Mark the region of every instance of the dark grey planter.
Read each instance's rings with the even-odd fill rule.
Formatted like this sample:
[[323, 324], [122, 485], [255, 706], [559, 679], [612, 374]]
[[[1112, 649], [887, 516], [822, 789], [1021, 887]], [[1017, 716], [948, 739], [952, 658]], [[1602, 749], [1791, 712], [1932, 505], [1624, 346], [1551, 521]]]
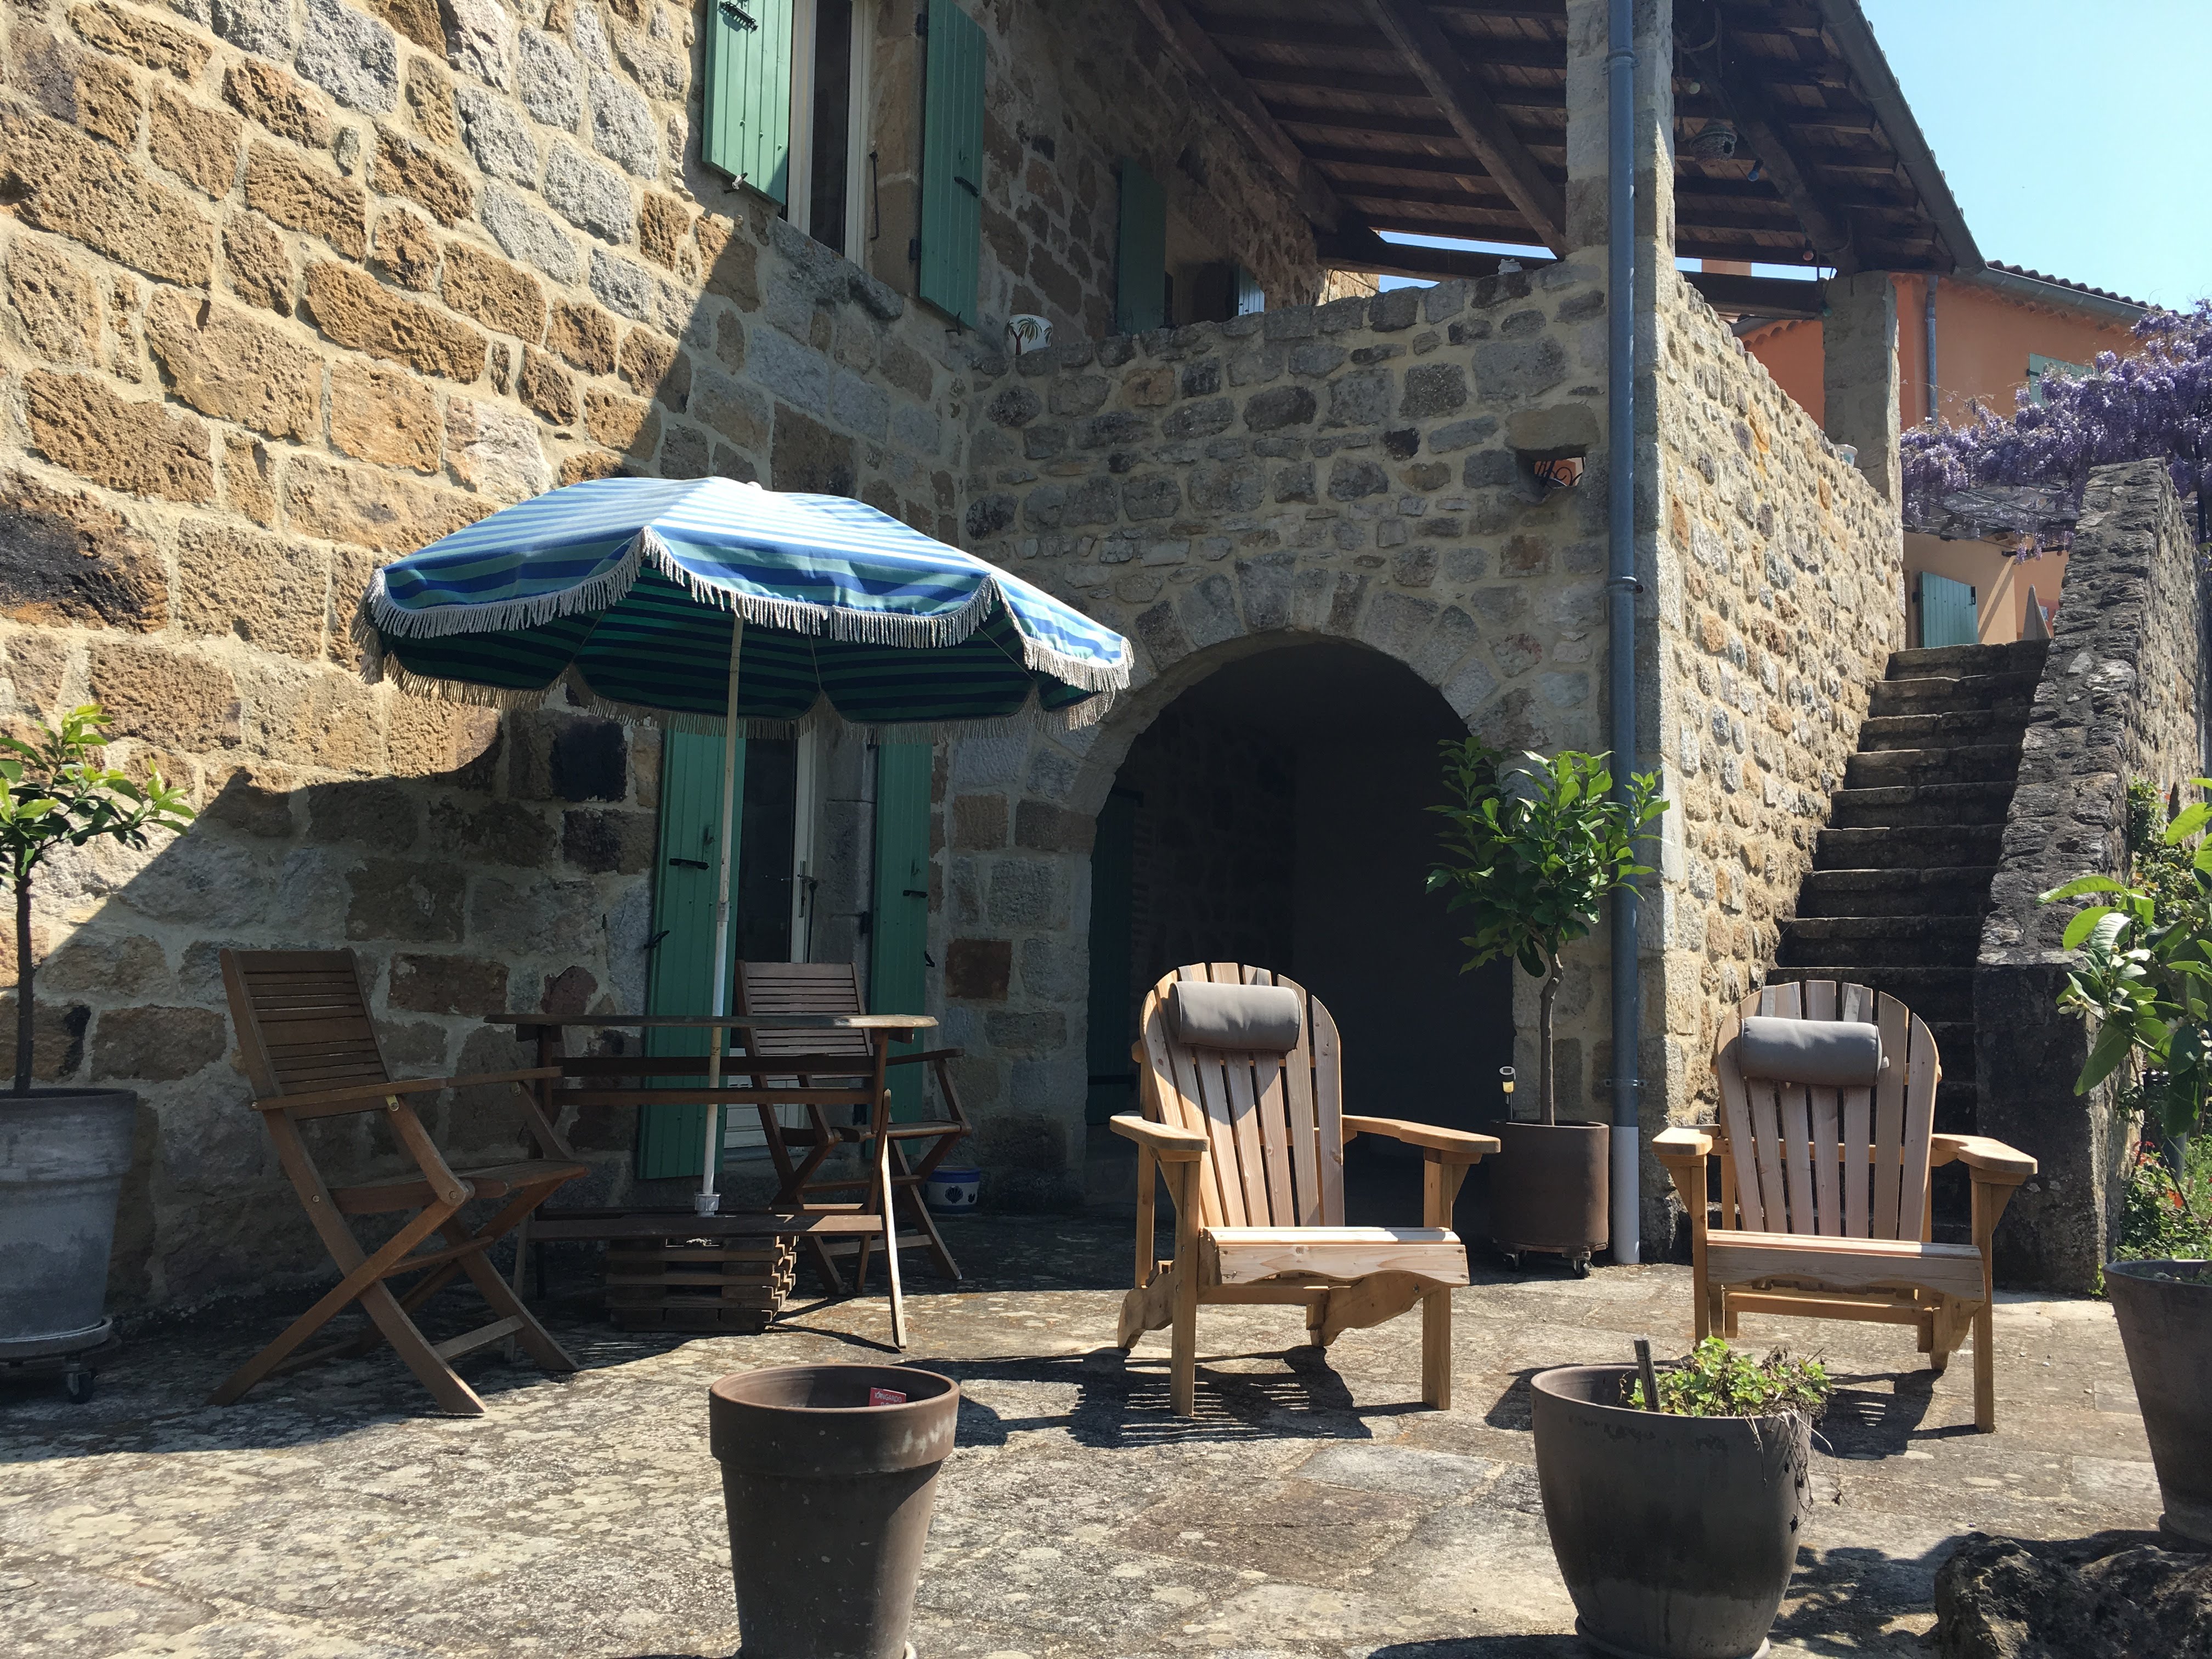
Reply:
[[1534, 1440], [1546, 1519], [1558, 1565], [1578, 1612], [1577, 1630], [1594, 1647], [1621, 1659], [1750, 1659], [1768, 1650], [1767, 1637], [1790, 1579], [1807, 1506], [1811, 1424], [1798, 1413], [1755, 1419], [1697, 1417], [1648, 1413], [1618, 1405], [1626, 1365], [1559, 1368], [1540, 1374], [1532, 1383]]
[[2201, 1261], [2141, 1261], [2109, 1263], [2105, 1269], [2106, 1290], [2116, 1316], [2160, 1488], [2165, 1529], [2200, 1546], [2212, 1547], [2212, 1264]]
[[1491, 1233], [1497, 1249], [1513, 1256], [1529, 1252], [1564, 1255], [1578, 1273], [1586, 1273], [1590, 1255], [1608, 1246], [1611, 1127], [1581, 1121], [1508, 1121], [1490, 1124], [1486, 1131], [1500, 1139], [1501, 1152], [1488, 1159]]
[[128, 1091], [45, 1089], [25, 1095], [0, 1094], [0, 1355], [64, 1352], [69, 1341], [82, 1337], [88, 1346], [100, 1339], [110, 1254], [122, 1181], [131, 1165], [137, 1097]]

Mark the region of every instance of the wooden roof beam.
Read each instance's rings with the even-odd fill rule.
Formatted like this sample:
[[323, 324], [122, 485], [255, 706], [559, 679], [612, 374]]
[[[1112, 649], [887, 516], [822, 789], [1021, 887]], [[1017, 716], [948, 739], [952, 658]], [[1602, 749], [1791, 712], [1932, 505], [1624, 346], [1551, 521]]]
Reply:
[[1362, 0], [1364, 11], [1423, 81], [1447, 121], [1522, 213], [1534, 236], [1556, 252], [1566, 246], [1565, 196], [1512, 129], [1504, 113], [1465, 64], [1454, 45], [1420, 0]]
[[1786, 135], [1784, 124], [1805, 125], [1805, 111], [1777, 112], [1757, 83], [1727, 58], [1725, 40], [1714, 55], [1720, 65], [1714, 89], [1729, 112], [1741, 139], [1758, 158], [1765, 176], [1796, 216], [1820, 263], [1833, 266], [1840, 276], [1859, 269], [1859, 258], [1849, 220], [1831, 212], [1817, 190], [1810, 170]]
[[1137, 9], [1183, 58], [1194, 76], [1218, 97], [1228, 118], [1291, 190], [1300, 212], [1323, 230], [1356, 231], [1358, 220], [1319, 169], [1310, 161], [1180, 0], [1133, 0]]

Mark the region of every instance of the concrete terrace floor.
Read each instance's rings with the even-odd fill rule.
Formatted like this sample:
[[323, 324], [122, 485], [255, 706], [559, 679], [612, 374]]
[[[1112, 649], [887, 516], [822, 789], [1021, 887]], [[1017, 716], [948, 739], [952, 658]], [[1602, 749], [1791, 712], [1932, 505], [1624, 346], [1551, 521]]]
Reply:
[[[959, 1450], [945, 1468], [914, 1637], [921, 1656], [1356, 1656], [1359, 1659], [1552, 1659], [1585, 1653], [1550, 1558], [1534, 1472], [1526, 1377], [1548, 1364], [1626, 1358], [1636, 1334], [1675, 1352], [1686, 1344], [1688, 1270], [1669, 1266], [1511, 1277], [1486, 1271], [1455, 1299], [1456, 1410], [1419, 1407], [1417, 1317], [1349, 1336], [1326, 1357], [1282, 1346], [1301, 1334], [1293, 1310], [1203, 1309], [1198, 1421], [1167, 1415], [1164, 1337], [1150, 1337], [1127, 1363], [1109, 1344], [1130, 1246], [1126, 1220], [969, 1218], [951, 1231], [971, 1279], [957, 1290], [915, 1270], [911, 1361], [949, 1372], [964, 1386]], [[490, 1407], [483, 1419], [443, 1419], [389, 1354], [283, 1379], [228, 1410], [199, 1404], [213, 1381], [283, 1325], [283, 1317], [143, 1336], [110, 1363], [89, 1405], [66, 1404], [57, 1385], [0, 1391], [0, 1655], [80, 1659], [412, 1659], [412, 1656], [729, 1656], [739, 1642], [704, 1396], [715, 1376], [763, 1364], [878, 1358], [889, 1322], [880, 1299], [797, 1304], [769, 1335], [690, 1340], [615, 1333], [556, 1273], [553, 1326], [584, 1370], [562, 1382], [483, 1353], [462, 1363]], [[1934, 1570], [1970, 1528], [2054, 1538], [2154, 1526], [2159, 1504], [2115, 1328], [2101, 1303], [2009, 1297], [1997, 1314], [1999, 1434], [1972, 1434], [1967, 1358], [1933, 1385], [1902, 1328], [1746, 1319], [1743, 1338], [1824, 1353], [1843, 1379], [1816, 1470], [1818, 1500], [1774, 1643], [1777, 1655], [1925, 1654]], [[438, 1328], [463, 1329], [477, 1316], [457, 1299]]]

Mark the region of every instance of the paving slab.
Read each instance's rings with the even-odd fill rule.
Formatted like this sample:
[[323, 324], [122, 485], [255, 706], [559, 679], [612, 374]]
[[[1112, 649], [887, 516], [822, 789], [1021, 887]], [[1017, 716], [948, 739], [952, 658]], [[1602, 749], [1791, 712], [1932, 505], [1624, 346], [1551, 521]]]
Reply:
[[[962, 1382], [959, 1447], [944, 1471], [914, 1632], [921, 1659], [1581, 1659], [1571, 1605], [1552, 1562], [1534, 1474], [1528, 1378], [1546, 1365], [1626, 1359], [1638, 1334], [1669, 1353], [1686, 1346], [1690, 1278], [1677, 1266], [1476, 1275], [1455, 1297], [1455, 1411], [1419, 1407], [1418, 1318], [1350, 1334], [1325, 1356], [1304, 1346], [1295, 1309], [1203, 1309], [1197, 1417], [1170, 1415], [1164, 1334], [1125, 1356], [1109, 1346], [1129, 1249], [1125, 1218], [963, 1218], [947, 1231], [975, 1278], [956, 1285], [910, 1272], [912, 1360]], [[765, 1335], [684, 1339], [612, 1331], [592, 1310], [581, 1251], [555, 1275], [548, 1323], [584, 1369], [562, 1382], [484, 1352], [462, 1363], [489, 1409], [483, 1419], [443, 1419], [393, 1358], [376, 1355], [279, 1379], [227, 1409], [201, 1404], [213, 1383], [284, 1324], [288, 1310], [173, 1326], [134, 1337], [82, 1407], [29, 1384], [0, 1389], [0, 1659], [719, 1659], [738, 1648], [717, 1470], [708, 1454], [706, 1392], [715, 1376], [762, 1364], [883, 1358], [889, 1322], [880, 1299], [799, 1300]], [[1741, 1341], [1820, 1355], [1840, 1382], [1816, 1444], [1815, 1502], [1773, 1644], [1778, 1658], [1925, 1655], [1936, 1569], [1972, 1530], [2055, 1539], [2155, 1526], [2159, 1499], [2116, 1330], [2102, 1303], [2005, 1296], [1996, 1314], [1998, 1434], [1972, 1431], [1970, 1358], [1932, 1377], [1904, 1328], [1745, 1317]], [[458, 1298], [428, 1321], [440, 1335], [479, 1317]]]

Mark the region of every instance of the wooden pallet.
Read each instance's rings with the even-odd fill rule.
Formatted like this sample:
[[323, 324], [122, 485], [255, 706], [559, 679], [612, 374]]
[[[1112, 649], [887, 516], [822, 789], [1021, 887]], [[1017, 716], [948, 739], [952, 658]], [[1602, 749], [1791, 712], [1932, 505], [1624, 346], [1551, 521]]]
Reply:
[[765, 1329], [782, 1307], [795, 1276], [795, 1236], [733, 1240], [680, 1239], [617, 1240], [609, 1243], [605, 1268], [607, 1305], [612, 1322], [622, 1329], [756, 1332]]

